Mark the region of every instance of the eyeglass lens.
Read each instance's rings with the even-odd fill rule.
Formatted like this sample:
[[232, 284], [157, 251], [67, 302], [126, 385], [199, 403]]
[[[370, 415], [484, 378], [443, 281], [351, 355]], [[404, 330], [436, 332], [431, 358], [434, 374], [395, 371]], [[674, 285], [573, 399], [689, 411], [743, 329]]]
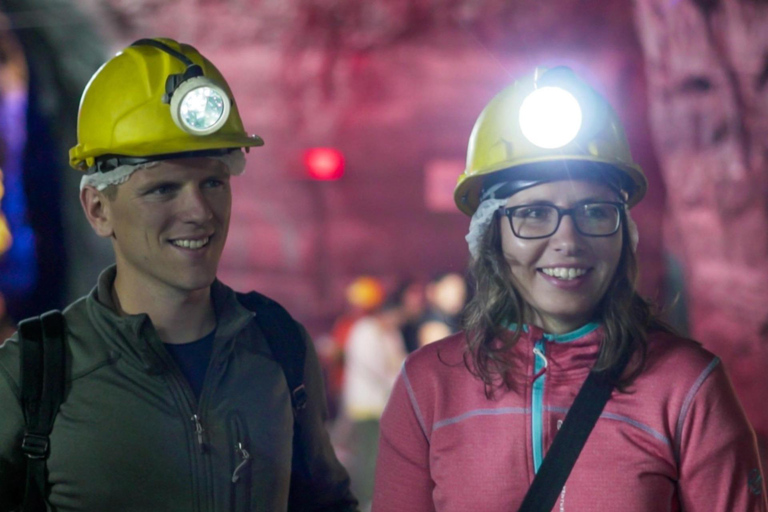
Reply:
[[513, 232], [520, 238], [537, 238], [550, 236], [556, 232], [563, 215], [571, 214], [577, 229], [581, 234], [589, 236], [607, 236], [616, 232], [620, 222], [620, 210], [617, 205], [609, 203], [587, 203], [564, 210], [551, 205], [524, 205], [507, 209], [507, 213]]

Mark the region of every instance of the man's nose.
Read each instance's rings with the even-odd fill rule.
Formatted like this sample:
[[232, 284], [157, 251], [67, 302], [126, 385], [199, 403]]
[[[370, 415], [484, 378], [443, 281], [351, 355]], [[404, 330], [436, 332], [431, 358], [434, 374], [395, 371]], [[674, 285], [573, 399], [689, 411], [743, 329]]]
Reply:
[[189, 221], [199, 222], [211, 219], [213, 215], [212, 209], [208, 199], [200, 188], [196, 186], [189, 186], [184, 188], [182, 196], [181, 209], [182, 220]]

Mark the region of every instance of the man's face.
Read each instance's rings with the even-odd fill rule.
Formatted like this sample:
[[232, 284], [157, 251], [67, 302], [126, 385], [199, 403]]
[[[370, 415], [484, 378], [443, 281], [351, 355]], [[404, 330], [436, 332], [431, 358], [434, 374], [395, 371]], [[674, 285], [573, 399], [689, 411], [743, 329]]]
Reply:
[[119, 279], [124, 282], [131, 281], [150, 288], [170, 291], [189, 292], [206, 288], [214, 281], [228, 232], [231, 209], [230, 177], [223, 163], [206, 157], [162, 161], [153, 167], [134, 172], [128, 181], [118, 186], [117, 196], [106, 203], [107, 219], [115, 252]]

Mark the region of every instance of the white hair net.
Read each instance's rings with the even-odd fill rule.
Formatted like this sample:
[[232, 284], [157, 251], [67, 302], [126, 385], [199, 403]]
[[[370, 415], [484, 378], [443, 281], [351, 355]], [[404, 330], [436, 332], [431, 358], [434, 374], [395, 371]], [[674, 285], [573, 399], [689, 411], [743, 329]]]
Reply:
[[[487, 199], [482, 199], [480, 204], [471, 219], [468, 233], [465, 237], [472, 257], [475, 258], [479, 255], [479, 249], [482, 239], [490, 225], [495, 211], [506, 204], [508, 197], [498, 198], [493, 196], [504, 184], [497, 184], [490, 188], [483, 196]], [[636, 224], [632, 218], [628, 209], [625, 209], [625, 214], [632, 251], [636, 252], [639, 241], [639, 232]]]
[[[161, 161], [156, 160], [140, 164], [119, 166], [114, 169], [107, 172], [94, 172], [83, 176], [80, 183], [80, 191], [86, 186], [91, 186], [100, 191], [102, 191], [111, 185], [118, 185], [127, 181], [130, 177], [132, 173], [138, 170], [150, 168], [158, 165]], [[236, 150], [221, 156], [212, 156], [208, 157], [222, 162], [227, 168], [230, 175], [236, 176], [242, 174], [245, 169], [245, 157], [242, 151]]]

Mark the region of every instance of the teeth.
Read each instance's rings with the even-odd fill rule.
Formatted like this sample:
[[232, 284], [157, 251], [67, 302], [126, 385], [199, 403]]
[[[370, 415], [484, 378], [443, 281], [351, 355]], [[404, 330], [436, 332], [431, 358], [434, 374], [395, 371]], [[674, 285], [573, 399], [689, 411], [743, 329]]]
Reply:
[[586, 274], [587, 270], [586, 269], [566, 268], [559, 267], [555, 268], [545, 268], [541, 270], [548, 275], [559, 279], [566, 280], [572, 280], [585, 274]]
[[173, 240], [172, 244], [182, 248], [195, 249], [199, 249], [206, 245], [209, 241], [211, 237], [207, 237], [199, 240], [186, 240], [182, 239], [178, 240]]

